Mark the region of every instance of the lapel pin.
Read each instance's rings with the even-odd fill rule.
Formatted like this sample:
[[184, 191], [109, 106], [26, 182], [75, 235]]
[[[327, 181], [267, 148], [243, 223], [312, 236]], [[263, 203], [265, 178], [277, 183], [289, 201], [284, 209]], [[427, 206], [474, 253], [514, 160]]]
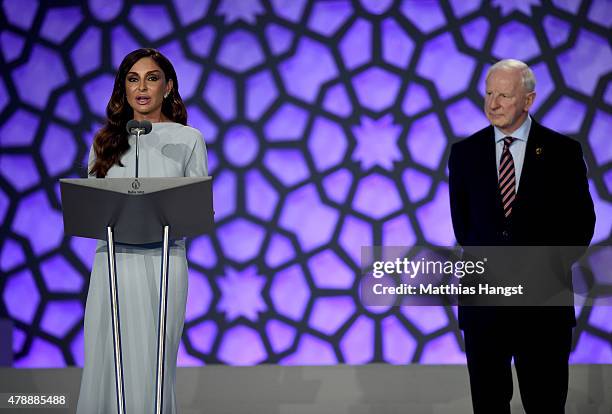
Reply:
[[537, 147], [535, 153], [536, 151], [536, 155], [538, 155], [538, 156], [542, 154], [543, 150], [543, 148], [541, 147]]

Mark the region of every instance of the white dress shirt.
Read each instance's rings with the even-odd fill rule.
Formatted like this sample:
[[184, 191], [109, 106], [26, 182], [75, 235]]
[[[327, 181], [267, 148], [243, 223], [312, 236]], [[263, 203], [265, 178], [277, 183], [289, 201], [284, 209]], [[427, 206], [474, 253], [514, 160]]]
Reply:
[[515, 169], [515, 180], [516, 184], [515, 191], [518, 192], [519, 184], [524, 161], [527, 143], [532, 121], [530, 116], [528, 115], [522, 125], [516, 130], [510, 134], [506, 134], [504, 133], [496, 127], [494, 127], [494, 136], [496, 144], [496, 161], [498, 178], [499, 180], [499, 169], [504, 143], [503, 139], [508, 136], [516, 139], [509, 148], [513, 158]]

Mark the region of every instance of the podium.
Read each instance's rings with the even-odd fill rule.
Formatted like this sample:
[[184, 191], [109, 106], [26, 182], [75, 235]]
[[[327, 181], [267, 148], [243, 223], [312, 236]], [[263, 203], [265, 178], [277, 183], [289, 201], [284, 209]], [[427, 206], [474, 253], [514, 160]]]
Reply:
[[109, 281], [117, 405], [117, 413], [125, 414], [125, 402], [121, 345], [120, 314], [117, 286], [116, 265], [114, 243], [135, 244], [162, 243], [160, 294], [158, 310], [158, 324], [155, 408], [157, 414], [161, 414], [163, 403], [163, 394], [169, 253], [169, 240], [195, 236], [212, 231], [214, 225], [213, 216], [212, 177], [177, 177], [173, 178], [115, 178], [93, 179], [60, 179], [60, 185], [64, 223], [64, 231], [67, 235], [106, 240], [108, 257]]

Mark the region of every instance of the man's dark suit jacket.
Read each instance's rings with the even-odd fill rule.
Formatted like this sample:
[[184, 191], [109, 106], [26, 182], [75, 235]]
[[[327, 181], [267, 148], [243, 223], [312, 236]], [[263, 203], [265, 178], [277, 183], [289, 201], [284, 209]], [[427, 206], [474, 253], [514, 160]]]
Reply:
[[[452, 146], [449, 161], [449, 187], [452, 219], [456, 239], [461, 246], [502, 246], [506, 245], [523, 246], [588, 246], [593, 235], [595, 220], [594, 206], [589, 192], [586, 169], [580, 144], [576, 141], [547, 128], [532, 120], [519, 185], [510, 220], [504, 219], [498, 182], [494, 130], [491, 125]], [[515, 323], [551, 323], [574, 327], [576, 322], [573, 306], [535, 309], [491, 309], [459, 306], [459, 326], [463, 329], [473, 325], [508, 323], [508, 317]], [[573, 257], [565, 263], [565, 272], [571, 272], [571, 262], [578, 257]]]

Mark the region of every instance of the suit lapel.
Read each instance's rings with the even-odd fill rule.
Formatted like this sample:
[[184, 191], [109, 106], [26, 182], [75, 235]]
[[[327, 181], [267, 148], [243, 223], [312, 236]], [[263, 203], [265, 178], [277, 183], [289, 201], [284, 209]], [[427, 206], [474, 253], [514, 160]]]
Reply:
[[493, 127], [491, 126], [483, 136], [484, 142], [481, 148], [483, 148], [483, 152], [481, 155], [483, 170], [482, 174], [483, 184], [482, 182], [483, 199], [492, 201], [491, 207], [495, 212], [495, 216], [501, 218], [503, 215], [503, 209], [501, 201], [501, 197], [499, 192], [496, 157], [495, 139]]
[[541, 151], [542, 147], [542, 140], [540, 132], [539, 134], [540, 125], [532, 119], [532, 124], [530, 130], [524, 157], [523, 166], [521, 173], [519, 188], [513, 208], [513, 210], [519, 210], [523, 204], [527, 201], [532, 190], [532, 184], [534, 180], [534, 175], [539, 171], [538, 158], [538, 151]]

